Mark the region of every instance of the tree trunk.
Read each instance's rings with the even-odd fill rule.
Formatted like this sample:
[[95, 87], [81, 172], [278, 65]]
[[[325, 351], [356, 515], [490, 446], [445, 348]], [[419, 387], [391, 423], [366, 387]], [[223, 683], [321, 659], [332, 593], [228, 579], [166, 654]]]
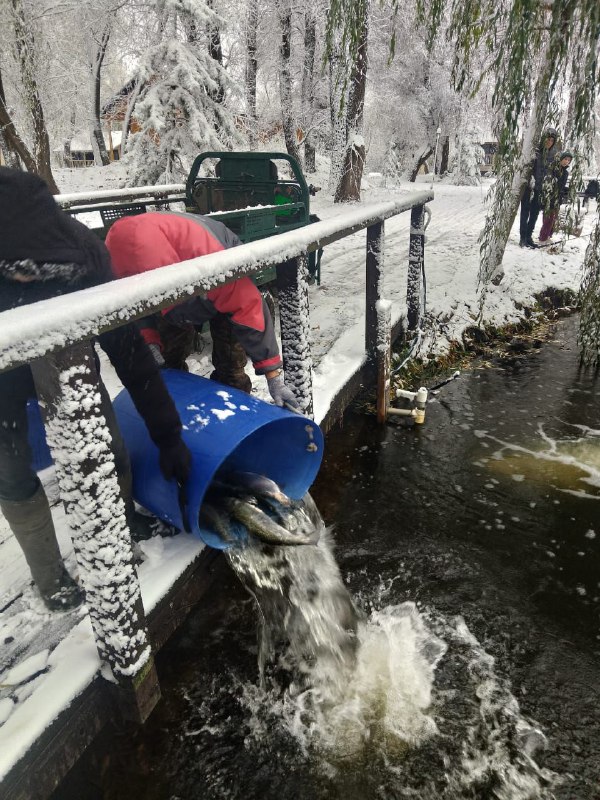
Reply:
[[0, 69], [0, 146], [7, 166], [15, 168], [19, 168], [21, 160], [30, 171], [35, 171], [35, 164], [33, 157], [24, 143], [16, 131], [7, 109], [1, 71]]
[[110, 163], [110, 158], [105, 144], [100, 117], [101, 81], [101, 72], [110, 36], [111, 19], [106, 22], [90, 67], [92, 82], [92, 111], [91, 140], [96, 165], [105, 166]]
[[248, 0], [248, 8], [246, 28], [246, 46], [247, 50], [245, 86], [246, 90], [246, 106], [249, 125], [249, 139], [251, 148], [256, 145], [257, 133], [257, 73], [258, 69], [257, 50], [258, 6], [258, 0]]
[[22, 0], [11, 0], [13, 20], [16, 39], [16, 46], [19, 60], [24, 93], [23, 98], [31, 117], [33, 125], [33, 151], [34, 169], [30, 170], [26, 160], [27, 169], [35, 172], [46, 181], [50, 190], [53, 194], [58, 194], [59, 190], [56, 184], [51, 170], [49, 137], [46, 128], [42, 105], [35, 76], [35, 46], [32, 27], [27, 24]]
[[280, 62], [279, 83], [284, 135], [287, 152], [303, 166], [297, 139], [297, 126], [293, 106], [292, 82], [291, 77], [291, 48], [292, 26], [292, 10], [290, 0], [282, 0], [279, 6], [279, 16], [281, 29]]
[[448, 171], [449, 153], [449, 143], [450, 139], [449, 136], [446, 136], [443, 141], [442, 145], [441, 158], [439, 166], [439, 170], [438, 174], [443, 175]]
[[310, 10], [305, 10], [304, 63], [302, 86], [303, 115], [304, 119], [304, 167], [306, 173], [314, 173], [316, 169], [316, 148], [315, 144], [316, 132], [313, 127], [314, 118], [314, 75], [316, 40], [316, 19], [314, 13]]
[[[209, 42], [209, 54], [212, 59], [218, 63], [220, 67], [223, 67], [223, 54], [219, 28], [216, 26], [210, 28], [208, 32]], [[225, 89], [221, 82], [217, 89], [209, 92], [212, 99], [215, 103], [222, 103], [225, 96]], [[213, 9], [214, 5], [213, 0], [207, 0], [208, 7]]]
[[359, 17], [359, 23], [360, 27], [357, 36], [357, 49], [353, 57], [353, 61], [350, 82], [349, 100], [346, 119], [346, 145], [341, 178], [335, 192], [334, 202], [348, 202], [360, 200], [361, 183], [366, 152], [363, 136], [363, 128], [364, 106], [368, 62], [367, 55], [368, 33], [368, 24], [370, 0], [358, 0], [361, 5]]
[[129, 138], [132, 115], [134, 108], [142, 88], [142, 82], [138, 79], [131, 91], [128, 101], [121, 129], [121, 157], [125, 154]]
[[[554, 54], [548, 40], [540, 58], [539, 75], [529, 116], [524, 125], [522, 142], [518, 156], [499, 176], [493, 188], [493, 198], [480, 239], [481, 245], [481, 260], [479, 274], [479, 282], [484, 286], [494, 277], [502, 273], [502, 261], [509, 235], [516, 217], [524, 190], [530, 178], [537, 145], [540, 141], [549, 105], [549, 88], [554, 62]], [[484, 302], [486, 292], [482, 292], [480, 304]]]
[[409, 182], [415, 182], [421, 168], [427, 161], [428, 158], [433, 154], [434, 150], [431, 146], [427, 146], [427, 148], [417, 159], [409, 176]]
[[334, 192], [340, 181], [342, 174], [346, 140], [346, 130], [347, 92], [345, 81], [344, 63], [341, 40], [341, 31], [336, 31], [329, 60], [329, 91], [331, 122], [330, 170], [328, 190]]

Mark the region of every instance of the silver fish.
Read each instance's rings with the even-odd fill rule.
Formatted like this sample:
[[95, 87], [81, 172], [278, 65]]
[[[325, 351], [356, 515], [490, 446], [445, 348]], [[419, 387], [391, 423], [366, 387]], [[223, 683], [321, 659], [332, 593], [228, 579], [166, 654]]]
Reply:
[[278, 485], [272, 480], [260, 474], [240, 471], [218, 474], [215, 484], [232, 489], [237, 496], [239, 493], [255, 495], [257, 497], [275, 501], [283, 506], [287, 507], [291, 505], [290, 499], [283, 493]]
[[281, 526], [270, 516], [262, 510], [249, 498], [244, 499], [228, 497], [223, 499], [223, 506], [233, 517], [244, 525], [250, 533], [265, 542], [274, 545], [288, 545], [295, 546], [316, 544], [319, 537], [319, 531], [313, 525], [310, 533], [302, 531], [293, 532]]
[[234, 544], [238, 541], [230, 526], [228, 517], [217, 508], [208, 503], [204, 502], [201, 508], [199, 519], [199, 523], [201, 527], [206, 527], [213, 530], [216, 533], [228, 544]]

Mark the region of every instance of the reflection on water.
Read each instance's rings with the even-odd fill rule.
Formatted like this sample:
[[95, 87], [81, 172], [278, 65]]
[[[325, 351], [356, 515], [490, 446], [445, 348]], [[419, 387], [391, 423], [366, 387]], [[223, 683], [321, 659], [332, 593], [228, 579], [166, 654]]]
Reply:
[[[538, 427], [538, 438], [530, 443], [518, 445], [481, 432], [481, 437], [501, 446], [490, 457], [481, 459], [481, 464], [486, 464], [491, 472], [507, 475], [516, 481], [530, 481], [563, 491], [581, 498], [600, 499], [600, 432], [580, 425], [564, 426], [550, 433], [544, 424], [540, 423]], [[574, 437], [564, 435], [564, 429], [569, 427], [583, 430], [583, 435]]]

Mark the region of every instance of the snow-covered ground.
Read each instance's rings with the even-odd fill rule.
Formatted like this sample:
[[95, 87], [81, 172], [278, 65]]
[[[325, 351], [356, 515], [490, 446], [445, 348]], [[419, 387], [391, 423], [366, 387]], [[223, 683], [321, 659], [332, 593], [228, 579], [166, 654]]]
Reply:
[[[83, 612], [65, 616], [48, 614], [30, 585], [26, 564], [4, 520], [0, 518], [0, 640], [3, 644], [0, 669], [0, 780], [39, 734], [94, 676], [99, 666], [88, 619]], [[425, 335], [426, 348], [439, 353], [476, 321], [478, 314], [477, 279], [479, 249], [477, 239], [483, 223], [485, 187], [458, 187], [436, 182], [425, 249], [427, 285], [427, 312], [437, 325]], [[310, 287], [310, 316], [314, 365], [315, 416], [318, 421], [325, 415], [332, 397], [363, 360], [365, 295], [364, 291], [365, 231], [328, 246], [323, 257], [321, 286]], [[567, 242], [562, 253], [518, 248], [518, 230], [513, 230], [504, 261], [505, 278], [499, 287], [490, 287], [484, 312], [484, 321], [500, 325], [520, 320], [524, 307], [534, 306], [534, 295], [549, 287], [577, 290], [595, 208], [593, 203], [581, 237]], [[167, 540], [152, 540], [142, 545], [145, 559], [139, 570], [146, 610], [153, 607], [173, 580], [199, 552], [200, 544], [184, 534]], [[403, 214], [386, 222], [384, 296], [392, 302], [393, 319], [405, 313], [409, 214]], [[119, 163], [103, 169], [57, 170], [56, 179], [63, 192], [113, 188], [122, 184]], [[428, 180], [424, 186], [411, 184], [392, 188], [365, 188], [363, 202], [386, 201], [418, 188], [429, 188]], [[53, 507], [63, 553], [72, 572], [76, 570], [67, 525], [58, 504]], [[322, 192], [315, 198], [312, 209], [323, 219], [345, 213]], [[195, 360], [194, 371], [204, 374], [210, 371], [210, 342]], [[115, 375], [103, 367], [106, 380], [113, 394], [119, 387]], [[264, 380], [254, 379], [256, 393], [266, 398]], [[50, 495], [56, 496], [51, 473], [45, 476]], [[324, 173], [310, 179], [325, 186]]]

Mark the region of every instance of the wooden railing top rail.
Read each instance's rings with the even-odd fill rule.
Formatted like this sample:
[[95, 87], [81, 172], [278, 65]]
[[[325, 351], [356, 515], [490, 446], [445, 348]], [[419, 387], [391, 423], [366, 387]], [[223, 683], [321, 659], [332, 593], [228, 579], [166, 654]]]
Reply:
[[176, 303], [184, 297], [201, 294], [218, 285], [317, 249], [391, 217], [428, 202], [434, 196], [430, 190], [410, 193], [390, 201], [344, 208], [340, 214], [326, 220], [268, 238], [184, 262], [23, 307], [0, 313], [0, 372], [28, 363], [64, 347], [89, 339], [97, 334]]
[[167, 185], [156, 185], [141, 187], [116, 189], [98, 190], [90, 192], [65, 193], [56, 195], [55, 199], [60, 207], [66, 210], [78, 205], [103, 204], [110, 201], [123, 202], [145, 198], [165, 198], [171, 195], [185, 195], [186, 188], [184, 184], [169, 184]]

